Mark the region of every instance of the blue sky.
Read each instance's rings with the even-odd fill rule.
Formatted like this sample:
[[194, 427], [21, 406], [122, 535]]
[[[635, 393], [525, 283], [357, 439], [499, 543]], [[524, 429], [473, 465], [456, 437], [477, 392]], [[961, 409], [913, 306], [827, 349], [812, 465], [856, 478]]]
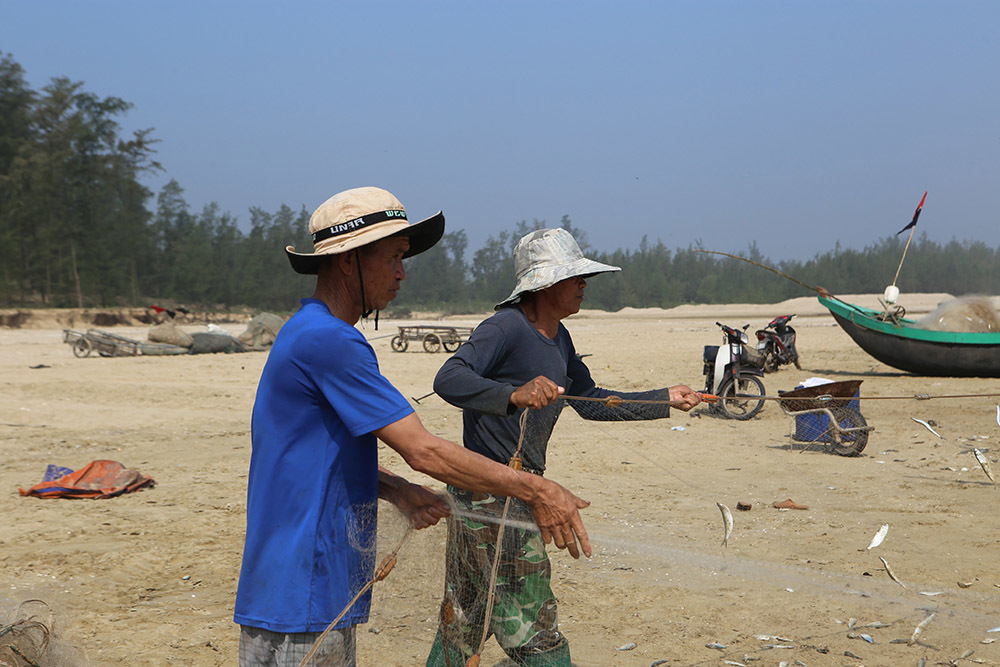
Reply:
[[213, 201], [246, 224], [251, 205], [273, 212], [282, 204], [311, 210], [340, 189], [375, 184], [395, 192], [415, 219], [444, 209], [450, 230], [465, 229], [472, 251], [497, 232], [537, 218], [554, 226], [567, 214], [598, 249], [637, 248], [643, 236], [680, 248], [699, 241], [708, 249], [743, 252], [752, 241], [771, 259], [807, 259], [836, 245], [859, 248], [899, 231], [908, 221], [925, 190], [930, 191], [917, 230], [937, 241], [976, 240], [1000, 246], [1000, 226], [994, 202], [1000, 194], [1000, 2], [812, 2], [801, 1], [609, 2], [323, 2], [271, 3], [247, 1], [0, 1], [0, 46], [25, 68], [31, 86], [41, 88], [54, 76], [67, 76], [97, 95], [122, 97], [135, 105], [123, 123], [128, 130], [153, 126], [164, 173], [147, 181], [154, 190], [176, 178], [194, 212]]

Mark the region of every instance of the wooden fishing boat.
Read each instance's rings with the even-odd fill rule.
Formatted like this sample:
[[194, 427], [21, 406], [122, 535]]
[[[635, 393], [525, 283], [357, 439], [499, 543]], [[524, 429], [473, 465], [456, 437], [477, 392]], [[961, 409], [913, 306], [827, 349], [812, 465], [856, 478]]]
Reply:
[[1000, 377], [1000, 333], [976, 333], [928, 330], [917, 327], [915, 321], [904, 318], [882, 318], [883, 312], [852, 305], [826, 293], [818, 297], [820, 304], [829, 310], [837, 322], [865, 352], [884, 364], [908, 372], [928, 376], [971, 377]]

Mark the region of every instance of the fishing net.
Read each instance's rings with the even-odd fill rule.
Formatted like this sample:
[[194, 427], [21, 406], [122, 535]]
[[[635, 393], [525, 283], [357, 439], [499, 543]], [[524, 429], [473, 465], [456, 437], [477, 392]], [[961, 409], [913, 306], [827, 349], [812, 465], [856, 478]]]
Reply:
[[[550, 655], [554, 664], [567, 649], [559, 627], [556, 599], [551, 588], [551, 566], [542, 537], [528, 505], [521, 500], [449, 487], [448, 494], [453, 516], [448, 517], [445, 544], [437, 546], [440, 557], [429, 569], [438, 582], [444, 581], [443, 595], [439, 583], [433, 603], [436, 613], [430, 619], [436, 635], [430, 647], [431, 665], [463, 665], [481, 653], [490, 639], [513, 660], [542, 666]], [[624, 402], [619, 398], [560, 400], [541, 410], [521, 410], [518, 416], [504, 421], [503, 426], [510, 429], [510, 449], [503, 453], [509, 466], [536, 474], [544, 474], [548, 444], [562, 412], [568, 411], [585, 420], [600, 422], [634, 422], [661, 419], [669, 414], [667, 390], [629, 394], [634, 399]], [[359, 604], [365, 604], [367, 592], [376, 582], [385, 579], [379, 590], [387, 592], [393, 579], [384, 576], [402, 561], [404, 543], [412, 536], [415, 541], [432, 531], [411, 532], [405, 519], [389, 505], [380, 502], [377, 545], [359, 538], [361, 523], [349, 530], [353, 547], [371, 556], [375, 574], [370, 580], [352, 582]], [[372, 622], [375, 628], [393, 624], [395, 618], [412, 616], [412, 612], [401, 612], [396, 594], [384, 592], [372, 609]], [[409, 577], [417, 570], [427, 571], [427, 563], [405, 562]]]
[[90, 664], [83, 652], [54, 637], [55, 613], [46, 601], [38, 599], [30, 599], [17, 602], [0, 597], [0, 666], [20, 666], [24, 665], [54, 667], [84, 667]]
[[[553, 477], [595, 503], [583, 513], [594, 552], [592, 559], [573, 561], [542, 542], [532, 514], [521, 501], [451, 489], [452, 516], [434, 529], [415, 531], [391, 504], [379, 502], [377, 544], [357, 539], [356, 546], [371, 554], [375, 576], [354, 585], [359, 594], [371, 589], [371, 618], [358, 632], [358, 664], [425, 664], [463, 667], [470, 665], [546, 664], [549, 657], [557, 661], [564, 637], [572, 641], [574, 665], [611, 664], [611, 651], [630, 646], [619, 636], [624, 631], [641, 642], [637, 629], [666, 626], [685, 635], [708, 630], [714, 621], [759, 629], [757, 620], [743, 618], [731, 607], [734, 596], [773, 595], [774, 589], [796, 591], [780, 622], [789, 624], [818, 610], [850, 609], [842, 618], [857, 614], [858, 603], [895, 609], [905, 620], [907, 635], [924, 614], [910, 611], [912, 594], [891, 581], [804, 565], [824, 555], [824, 544], [798, 544], [784, 563], [751, 558], [752, 542], [772, 539], [767, 532], [782, 524], [781, 509], [742, 515], [736, 500], [760, 484], [770, 493], [770, 480], [745, 480], [739, 488], [722, 487], [720, 475], [737, 479], [740, 461], [714, 461], [711, 441], [702, 452], [669, 448], [672, 440], [692, 437], [692, 418], [709, 415], [704, 405], [687, 415], [676, 411], [665, 421], [666, 402], [654, 393], [620, 402], [566, 397], [544, 410], [523, 412], [512, 421], [516, 437], [507, 462]], [[788, 420], [779, 406], [798, 412], [816, 409], [818, 395], [768, 404], [768, 420], [732, 421], [734, 438], [747, 438], [748, 456], [765, 444], [757, 434], [770, 433], [770, 447], [785, 447]], [[802, 428], [798, 435], [813, 442], [803, 452], [836, 442], [832, 423], [845, 431], [858, 402], [850, 392], [821, 403], [829, 421]], [[420, 415], [431, 431], [461, 442], [462, 412], [437, 400], [420, 404]], [[680, 588], [696, 592], [708, 616], [692, 621], [669, 600]], [[605, 471], [597, 478], [563, 480], [568, 470], [583, 459]], [[833, 507], [837, 492], [817, 489], [805, 500]], [[980, 624], [984, 602], [970, 612]], [[608, 512], [610, 497], [627, 499]], [[628, 472], [647, 467], [641, 478]], [[580, 633], [581, 621], [593, 636]], [[787, 521], [811, 516], [797, 513]], [[720, 605], [709, 602], [718, 592]]]
[[920, 328], [931, 330], [976, 333], [993, 333], [1000, 332], [1000, 315], [994, 307], [989, 297], [975, 296], [967, 296], [939, 304], [937, 308], [918, 322]]
[[10, 609], [0, 609], [0, 664], [31, 664], [36, 663], [46, 657], [52, 620], [50, 611], [45, 603], [40, 600], [27, 600]]

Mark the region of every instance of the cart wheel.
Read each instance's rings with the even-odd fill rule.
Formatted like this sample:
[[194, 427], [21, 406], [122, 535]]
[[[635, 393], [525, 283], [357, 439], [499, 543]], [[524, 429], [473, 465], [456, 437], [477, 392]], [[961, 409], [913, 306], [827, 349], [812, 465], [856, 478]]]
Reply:
[[73, 352], [76, 357], [81, 358], [89, 356], [92, 349], [91, 343], [85, 338], [81, 338], [76, 340], [72, 347]]
[[755, 375], [740, 375], [735, 382], [731, 380], [725, 381], [719, 393], [719, 407], [723, 416], [730, 419], [741, 420], [749, 420], [759, 413], [763, 408], [764, 400], [757, 397], [766, 395], [763, 382]]
[[835, 415], [838, 423], [836, 427], [831, 426], [830, 437], [830, 445], [835, 453], [842, 456], [853, 457], [859, 456], [866, 446], [868, 439], [869, 431], [843, 432], [842, 429], [859, 428], [867, 427], [866, 421], [860, 412], [852, 408], [844, 407], [831, 409], [831, 413]]
[[439, 351], [441, 347], [441, 340], [436, 334], [428, 333], [423, 338], [423, 346], [426, 352], [431, 353], [435, 353]]
[[390, 345], [392, 350], [396, 352], [404, 352], [408, 347], [408, 341], [399, 334], [391, 339]]
[[442, 342], [444, 349], [448, 352], [453, 352], [457, 350], [461, 345], [461, 341], [456, 339], [446, 340]]

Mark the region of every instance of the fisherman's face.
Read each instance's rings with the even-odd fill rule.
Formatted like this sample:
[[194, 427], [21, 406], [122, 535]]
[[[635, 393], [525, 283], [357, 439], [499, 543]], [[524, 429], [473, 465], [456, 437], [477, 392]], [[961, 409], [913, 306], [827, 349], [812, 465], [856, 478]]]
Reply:
[[383, 310], [397, 294], [401, 283], [407, 277], [402, 261], [403, 254], [409, 249], [409, 239], [405, 237], [391, 237], [372, 244], [361, 253], [362, 273], [365, 286], [366, 309]]
[[583, 276], [577, 276], [560, 281], [546, 290], [549, 294], [549, 300], [556, 314], [562, 319], [579, 312], [584, 296], [584, 290], [588, 284]]

